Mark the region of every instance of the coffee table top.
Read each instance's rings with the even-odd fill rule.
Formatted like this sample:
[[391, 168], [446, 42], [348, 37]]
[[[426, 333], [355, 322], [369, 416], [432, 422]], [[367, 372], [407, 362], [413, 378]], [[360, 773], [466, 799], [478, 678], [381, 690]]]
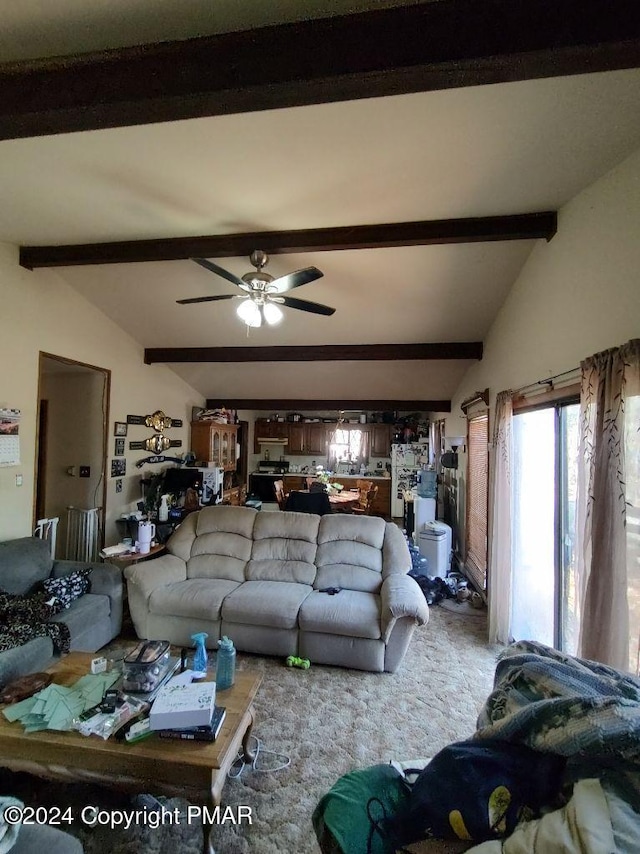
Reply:
[[[202, 789], [202, 798], [207, 798], [211, 789], [212, 774], [227, 768], [236, 756], [239, 744], [252, 721], [252, 704], [262, 680], [258, 671], [237, 670], [234, 686], [218, 694], [215, 701], [228, 711], [218, 738], [212, 743], [165, 739], [153, 736], [133, 744], [113, 739], [104, 740], [96, 736], [83, 736], [76, 731], [64, 732], [48, 730], [26, 734], [20, 722], [10, 723], [0, 713], [0, 765], [11, 766], [13, 760], [43, 766], [56, 766], [66, 769], [72, 777], [74, 771], [105, 776], [105, 782], [113, 786], [113, 775], [136, 780], [150, 792], [162, 786], [183, 786], [189, 789]], [[89, 672], [93, 654], [72, 652], [49, 669], [57, 684], [70, 685]]]

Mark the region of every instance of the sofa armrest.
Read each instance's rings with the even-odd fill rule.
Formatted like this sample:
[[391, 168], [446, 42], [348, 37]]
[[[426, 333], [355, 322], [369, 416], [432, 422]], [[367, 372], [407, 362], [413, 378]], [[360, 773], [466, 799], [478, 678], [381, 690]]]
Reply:
[[423, 593], [416, 581], [406, 574], [395, 573], [386, 577], [383, 582], [380, 590], [381, 602], [381, 620], [382, 638], [387, 643], [397, 619], [408, 618], [414, 620], [417, 625], [423, 625], [428, 622], [429, 614], [428, 607]]
[[186, 562], [177, 556], [170, 554], [163, 554], [162, 556], [125, 568], [124, 573], [127, 582], [128, 602], [129, 611], [138, 637], [148, 639], [147, 622], [149, 610], [149, 600], [154, 590], [169, 584], [186, 580], [187, 574]]
[[112, 637], [116, 637], [120, 632], [122, 624], [123, 604], [123, 584], [121, 570], [113, 564], [97, 562], [59, 560], [54, 562], [51, 577], [57, 578], [66, 576], [76, 571], [88, 568], [92, 570], [90, 578], [90, 590], [92, 594], [109, 596], [110, 601], [110, 618]]

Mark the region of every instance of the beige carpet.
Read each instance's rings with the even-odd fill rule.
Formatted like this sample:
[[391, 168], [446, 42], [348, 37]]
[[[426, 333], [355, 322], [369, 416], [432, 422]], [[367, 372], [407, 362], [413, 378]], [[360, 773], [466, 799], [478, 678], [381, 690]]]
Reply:
[[[215, 827], [213, 837], [217, 854], [282, 854], [286, 852], [317, 854], [318, 848], [310, 819], [316, 803], [339, 776], [351, 770], [394, 759], [410, 759], [429, 756], [451, 742], [472, 734], [479, 708], [491, 688], [497, 648], [486, 644], [486, 619], [471, 619], [434, 605], [430, 612], [430, 622], [416, 633], [401, 669], [395, 674], [374, 674], [315, 665], [308, 671], [290, 669], [278, 660], [238, 654], [239, 667], [258, 668], [263, 674], [263, 682], [256, 703], [257, 720], [254, 730], [264, 749], [285, 754], [292, 760], [288, 769], [267, 773], [245, 769], [239, 780], [228, 780], [223, 795], [223, 805], [245, 805], [252, 808], [253, 825]], [[258, 757], [257, 768], [273, 767], [280, 758], [263, 752]]]
[[[238, 667], [259, 669], [264, 677], [256, 702], [256, 724], [253, 731], [262, 743], [256, 769], [272, 768], [282, 760], [266, 751], [276, 751], [292, 760], [287, 768], [272, 773], [246, 768], [238, 779], [226, 781], [221, 805], [251, 807], [253, 824], [215, 826], [213, 836], [216, 854], [319, 854], [311, 820], [314, 807], [339, 776], [351, 770], [395, 759], [407, 760], [434, 755], [441, 747], [472, 734], [479, 708], [490, 690], [498, 648], [486, 645], [486, 616], [473, 618], [435, 606], [430, 609], [430, 622], [416, 632], [400, 671], [395, 674], [378, 674], [314, 665], [308, 671], [287, 668], [282, 660], [238, 653]], [[80, 837], [88, 854], [199, 854], [202, 844], [201, 827], [185, 825], [151, 830], [142, 826], [128, 831], [111, 831], [98, 827], [92, 831], [78, 825], [68, 829]], [[129, 796], [76, 784], [67, 786], [3, 772], [0, 776], [0, 792], [16, 795], [27, 803], [63, 806], [92, 803], [108, 810], [131, 808]], [[176, 760], [178, 764], [180, 743], [176, 742]]]

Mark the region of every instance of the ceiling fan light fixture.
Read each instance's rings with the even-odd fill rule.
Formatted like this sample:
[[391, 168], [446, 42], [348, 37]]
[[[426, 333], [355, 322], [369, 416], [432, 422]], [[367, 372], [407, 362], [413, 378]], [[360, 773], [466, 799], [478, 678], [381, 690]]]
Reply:
[[264, 315], [266, 320], [269, 325], [275, 325], [282, 321], [284, 315], [280, 308], [270, 301], [264, 304], [263, 309]]
[[241, 318], [246, 325], [250, 327], [260, 327], [262, 324], [262, 319], [260, 311], [256, 303], [251, 299], [244, 299], [238, 306], [236, 310], [237, 315]]

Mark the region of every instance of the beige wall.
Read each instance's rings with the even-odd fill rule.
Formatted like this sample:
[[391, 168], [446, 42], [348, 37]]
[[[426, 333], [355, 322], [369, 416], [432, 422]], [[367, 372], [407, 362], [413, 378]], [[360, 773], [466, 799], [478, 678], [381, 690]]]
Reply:
[[[20, 430], [21, 466], [0, 468], [0, 541], [31, 534], [33, 521], [34, 475], [38, 386], [38, 360], [40, 351], [111, 370], [111, 393], [109, 423], [109, 464], [113, 450], [113, 421], [126, 421], [127, 414], [147, 414], [161, 408], [167, 415], [184, 420], [184, 428], [174, 428], [166, 435], [184, 441], [177, 453], [188, 450], [191, 406], [203, 406], [204, 399], [168, 368], [158, 365], [148, 366], [143, 363], [143, 348], [64, 282], [55, 270], [27, 271], [18, 266], [18, 248], [7, 244], [0, 245], [0, 405], [21, 409], [22, 415]], [[143, 474], [158, 470], [158, 466], [137, 469], [134, 462], [146, 456], [145, 452], [127, 450], [127, 473], [122, 494], [115, 493], [115, 480], [107, 476], [107, 540], [112, 541], [116, 535], [113, 519], [129, 509], [140, 496], [140, 479]], [[154, 432], [146, 428], [129, 426], [126, 447], [131, 439], [145, 439]], [[23, 474], [23, 486], [16, 486], [16, 474]]]
[[452, 415], [457, 418], [461, 401], [478, 389], [490, 388], [492, 404], [498, 391], [522, 386], [576, 367], [588, 355], [620, 344], [640, 334], [640, 150], [577, 196], [559, 211], [557, 235], [548, 243], [539, 240], [485, 339], [484, 358], [467, 372], [452, 401]]
[[[452, 412], [447, 418], [447, 436], [457, 432], [461, 413], [460, 402], [476, 391], [489, 387], [492, 407], [497, 393], [508, 388], [517, 388], [577, 367], [582, 359], [596, 352], [619, 345], [640, 335], [640, 149], [560, 209], [557, 234], [550, 243], [539, 241], [486, 337], [483, 360], [470, 368], [452, 400]], [[466, 459], [461, 455], [458, 479], [465, 477]]]

